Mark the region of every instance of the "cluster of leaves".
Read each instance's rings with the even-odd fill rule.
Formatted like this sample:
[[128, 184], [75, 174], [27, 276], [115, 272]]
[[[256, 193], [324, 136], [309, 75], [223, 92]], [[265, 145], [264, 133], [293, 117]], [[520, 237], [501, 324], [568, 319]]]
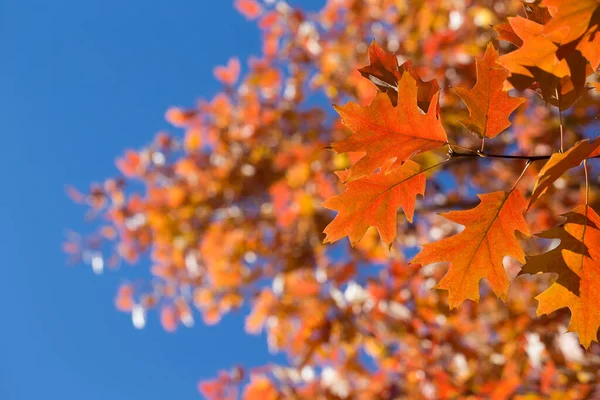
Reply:
[[[526, 212], [565, 173], [600, 154], [600, 139], [579, 141], [564, 152], [564, 132], [561, 124], [561, 147], [549, 156], [517, 156], [526, 161], [523, 175], [532, 162], [545, 161], [527, 201], [517, 188], [518, 179], [509, 190], [479, 195], [481, 203], [471, 210], [451, 212], [442, 216], [466, 228], [456, 235], [425, 246], [412, 262], [425, 265], [437, 262], [450, 262], [450, 269], [436, 287], [449, 291], [449, 307], [456, 308], [466, 299], [479, 301], [479, 281], [485, 277], [498, 297], [506, 301], [510, 284], [503, 266], [504, 257], [510, 256], [525, 264], [522, 273], [556, 273], [559, 277], [552, 287], [539, 296], [539, 313], [546, 313], [568, 306], [573, 314], [570, 329], [579, 333], [582, 344], [587, 347], [597, 338], [600, 316], [597, 312], [598, 300], [594, 300], [600, 259], [591, 249], [598, 246], [596, 233], [598, 216], [589, 205], [589, 199], [566, 215], [567, 220], [561, 227], [542, 233], [540, 237], [560, 239], [560, 247], [526, 261], [515, 231], [531, 237], [525, 217]], [[336, 108], [344, 123], [352, 132], [352, 136], [331, 145], [336, 152], [360, 152], [364, 154], [351, 168], [338, 174], [347, 187], [345, 193], [327, 200], [324, 205], [339, 212], [325, 230], [327, 243], [347, 236], [354, 245], [361, 239], [369, 226], [376, 226], [384, 242], [390, 246], [396, 235], [396, 216], [398, 208], [402, 206], [409, 222], [413, 220], [416, 197], [425, 193], [425, 172], [466, 154], [456, 153], [444, 130], [439, 113], [439, 87], [436, 82], [423, 82], [409, 64], [398, 65], [397, 58], [374, 43], [369, 49], [370, 65], [359, 71], [383, 89], [367, 107], [352, 103]], [[467, 148], [475, 157], [490, 157], [485, 152], [485, 138], [493, 138], [510, 126], [509, 117], [526, 99], [509, 97], [504, 84], [527, 82], [522, 88], [537, 90], [542, 98], [562, 111], [584, 94], [587, 75], [592, 75], [599, 65], [600, 37], [595, 35], [598, 25], [592, 18], [600, 4], [592, 0], [586, 7], [569, 2], [547, 2], [525, 17], [509, 18], [509, 23], [498, 28], [500, 40], [507, 40], [518, 47], [502, 56], [489, 44], [483, 58], [477, 61], [477, 83], [472, 89], [458, 88], [454, 90], [470, 111], [469, 117], [461, 122], [472, 134], [482, 138], [481, 150], [475, 151]], [[450, 148], [449, 158], [433, 166], [425, 167], [411, 160], [415, 156], [445, 146]], [[586, 20], [585, 29], [580, 26], [575, 36], [573, 24]], [[586, 171], [586, 197], [590, 188]], [[545, 25], [538, 23], [537, 19], [547, 20]], [[554, 18], [546, 8], [551, 7]]]
[[[582, 351], [572, 330], [587, 348], [596, 339], [600, 318], [595, 290], [600, 259], [594, 161], [586, 162], [600, 154], [600, 140], [593, 135], [600, 109], [596, 90], [589, 90], [600, 60], [599, 1], [400, 1], [331, 0], [317, 13], [307, 14], [282, 2], [235, 1], [235, 6], [249, 19], [257, 20], [263, 36], [263, 55], [249, 60], [245, 73], [235, 57], [213, 71], [225, 90], [189, 109], [171, 108], [165, 117], [184, 132], [183, 137], [162, 132], [143, 150], [130, 150], [116, 162], [123, 175], [94, 185], [87, 194], [70, 189], [71, 197], [90, 206], [90, 217], [104, 217], [97, 233], [85, 237], [72, 233], [64, 247], [74, 260], [90, 262], [95, 271], [124, 262], [150, 266], [151, 280], [130, 278], [117, 290], [116, 308], [131, 314], [135, 327], [143, 327], [149, 309], [158, 309], [163, 327], [169, 331], [193, 325], [197, 309], [206, 324], [216, 324], [225, 313], [251, 306], [245, 325], [249, 333], [265, 332], [270, 350], [287, 354], [289, 364], [223, 371], [216, 379], [200, 383], [199, 390], [208, 399], [256, 398], [448, 398], [471, 395], [477, 398], [585, 398], [598, 393], [598, 346]], [[341, 120], [328, 111], [324, 99], [344, 106], [335, 106]], [[521, 91], [522, 98], [507, 95], [512, 88]], [[419, 243], [428, 243], [411, 262]], [[352, 247], [339, 239], [349, 236]], [[536, 240], [529, 232], [543, 232]]]

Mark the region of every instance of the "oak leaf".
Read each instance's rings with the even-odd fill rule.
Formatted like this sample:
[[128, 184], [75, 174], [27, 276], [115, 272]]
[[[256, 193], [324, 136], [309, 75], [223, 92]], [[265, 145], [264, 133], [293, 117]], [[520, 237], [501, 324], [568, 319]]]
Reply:
[[[324, 230], [326, 234], [325, 243], [332, 243], [348, 235], [353, 246], [360, 241], [370, 226], [376, 226], [385, 244], [390, 245], [396, 236], [397, 224], [397, 207], [402, 207], [408, 220], [412, 222], [417, 194], [423, 195], [425, 190], [425, 177], [419, 163], [409, 160], [402, 165], [391, 170], [386, 170], [352, 181], [346, 182], [347, 190], [341, 194], [328, 199], [323, 205], [328, 208], [339, 212], [334, 219]], [[341, 180], [345, 181], [348, 175], [348, 171], [341, 171], [337, 173]]]
[[600, 9], [600, 0], [543, 0], [542, 5], [549, 8], [552, 15], [552, 19], [544, 25], [544, 34], [550, 34], [561, 30], [564, 34], [562, 39], [562, 43], [567, 43], [578, 39], [586, 33], [592, 22], [597, 22], [594, 17], [597, 10]]
[[451, 308], [456, 308], [466, 299], [479, 301], [479, 281], [485, 277], [493, 290], [502, 300], [506, 300], [509, 284], [503, 265], [504, 256], [512, 256], [523, 264], [525, 260], [525, 255], [515, 235], [517, 230], [530, 237], [530, 233], [523, 215], [526, 210], [526, 201], [518, 191], [512, 189], [511, 193], [501, 191], [479, 195], [481, 202], [473, 209], [462, 211], [454, 211], [441, 215], [449, 220], [465, 226], [464, 230], [456, 235], [424, 246], [420, 253], [413, 259], [412, 263], [427, 264], [449, 261], [451, 265], [447, 273], [438, 283], [437, 288], [449, 291], [448, 301]]
[[541, 24], [546, 24], [552, 17], [547, 7], [546, 7], [541, 4], [541, 0], [530, 0], [523, 3], [525, 14], [528, 19]]
[[509, 72], [497, 63], [499, 56], [493, 45], [489, 44], [482, 60], [476, 60], [477, 78], [477, 83], [472, 89], [456, 88], [454, 90], [467, 106], [471, 115], [462, 123], [467, 129], [481, 137], [493, 138], [512, 124], [508, 119], [511, 113], [524, 102], [525, 98], [516, 98], [510, 97], [503, 87]]
[[440, 89], [436, 80], [427, 81], [423, 81], [413, 67], [410, 60], [405, 61], [402, 65], [398, 65], [398, 59], [394, 54], [387, 52], [374, 41], [370, 45], [368, 52], [369, 60], [369, 65], [358, 70], [362, 76], [368, 79], [375, 84], [380, 91], [388, 94], [394, 106], [398, 103], [398, 83], [404, 72], [408, 72], [417, 82], [417, 92], [418, 106], [426, 112], [433, 97]]
[[363, 152], [367, 153], [350, 169], [347, 179], [351, 181], [370, 174], [387, 161], [393, 159], [400, 163], [409, 159], [415, 154], [441, 147], [447, 143], [447, 137], [440, 120], [437, 110], [439, 92], [433, 97], [426, 115], [417, 107], [417, 84], [414, 78], [408, 73], [404, 73], [398, 85], [399, 101], [397, 106], [393, 106], [390, 99], [386, 94], [378, 93], [369, 106], [364, 107], [351, 102], [343, 106], [335, 106], [336, 110], [340, 115], [344, 124], [354, 133], [344, 140], [333, 143], [332, 147], [337, 153], [352, 152]]
[[523, 41], [516, 33], [510, 23], [506, 22], [494, 26], [494, 30], [498, 33], [497, 39], [506, 41], [513, 44], [518, 47], [523, 46]]
[[[598, 28], [600, 25], [596, 25], [596, 26], [589, 29], [577, 42], [576, 49], [581, 53], [584, 58], [588, 60], [593, 70], [597, 70], [600, 65], [600, 29]], [[600, 16], [599, 19], [598, 23], [600, 23]], [[560, 51], [559, 54], [560, 57]]]
[[397, 90], [397, 82], [401, 79], [402, 73], [399, 69], [398, 58], [393, 54], [387, 52], [373, 40], [368, 50], [369, 65], [358, 70], [362, 76], [372, 81], [377, 86], [380, 91], [385, 92], [389, 90], [396, 92]]
[[564, 153], [557, 153], [553, 154], [540, 171], [529, 202], [529, 207], [539, 199], [548, 189], [551, 185], [570, 169], [576, 167], [585, 159], [591, 157], [600, 145], [600, 137], [592, 142], [586, 139], [578, 142], [570, 149]]
[[[560, 253], [555, 250], [528, 258], [523, 270], [527, 273], [548, 272], [564, 273], [564, 267], [557, 271], [553, 267], [564, 264], [580, 278], [578, 295], [558, 281], [554, 283], [546, 290], [535, 298], [540, 302], [537, 311], [538, 315], [548, 314], [559, 309], [567, 307], [571, 310], [571, 318], [569, 330], [578, 333], [581, 344], [588, 348], [592, 341], [598, 341], [597, 334], [600, 323], [600, 245], [600, 218], [596, 212], [587, 205], [581, 205], [565, 215], [567, 219], [563, 226], [552, 230], [543, 237], [556, 237], [562, 240], [566, 237], [580, 241], [579, 245], [570, 245], [564, 246], [561, 241]], [[562, 256], [563, 261], [555, 259]]]
[[[580, 278], [569, 266], [563, 256], [566, 252], [582, 255], [589, 255], [587, 248], [580, 238], [576, 238], [569, 232], [565, 229], [564, 225], [552, 228], [536, 235], [538, 237], [545, 239], [556, 239], [560, 240], [560, 244], [556, 247], [542, 254], [534, 256], [526, 256], [526, 263], [518, 274], [521, 275], [527, 274], [534, 275], [540, 273], [553, 273], [557, 275], [556, 283], [564, 287], [579, 297]], [[570, 223], [576, 222], [572, 220]]]
[[522, 17], [513, 17], [508, 19], [510, 25], [516, 35], [523, 41], [523, 45], [514, 51], [504, 55], [499, 58], [500, 63], [506, 67], [510, 72], [531, 77], [535, 77], [531, 71], [531, 67], [536, 67], [559, 78], [569, 75], [570, 71], [566, 60], [559, 60], [556, 54], [558, 46], [555, 42], [560, 42], [563, 33], [555, 32], [548, 36], [544, 35], [544, 26], [535, 22]]
[[[545, 101], [563, 110], [569, 108], [581, 95], [584, 91], [586, 77], [593, 72], [586, 60], [579, 52], [572, 51], [568, 48], [561, 48], [557, 43], [561, 42], [564, 32], [560, 31], [544, 34], [544, 26], [534, 21], [519, 17], [509, 18], [509, 25], [513, 32], [523, 43], [519, 48], [500, 57], [498, 62], [510, 71], [511, 75], [508, 79], [511, 84], [519, 90], [532, 89], [539, 89]], [[508, 34], [503, 34], [499, 38], [517, 44], [515, 38]]]

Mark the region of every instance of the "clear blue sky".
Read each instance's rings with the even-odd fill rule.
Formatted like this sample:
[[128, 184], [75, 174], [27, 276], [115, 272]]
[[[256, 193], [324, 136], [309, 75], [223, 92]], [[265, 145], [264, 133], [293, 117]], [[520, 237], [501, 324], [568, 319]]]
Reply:
[[[209, 328], [200, 325], [168, 334], [160, 330], [156, 315], [150, 316], [148, 328], [139, 332], [132, 327], [129, 315], [117, 312], [113, 305], [114, 292], [123, 275], [114, 271], [96, 277], [87, 266], [68, 267], [60, 247], [66, 228], [83, 229], [83, 208], [73, 205], [63, 192], [65, 183], [84, 189], [90, 182], [115, 174], [114, 160], [125, 148], [142, 146], [158, 131], [167, 127], [162, 116], [169, 105], [192, 105], [199, 96], [210, 96], [220, 88], [211, 75], [214, 64], [223, 64], [231, 57], [259, 53], [259, 31], [235, 11], [230, 0], [148, 0], [144, 1], [20, 0], [0, 0], [0, 268], [0, 400], [197, 399], [196, 384], [200, 378], [213, 376], [217, 370], [242, 363], [257, 366], [270, 360], [264, 339], [242, 334], [243, 320], [240, 316], [227, 318], [220, 326]], [[314, 8], [325, 1], [297, 1], [291, 3]]]

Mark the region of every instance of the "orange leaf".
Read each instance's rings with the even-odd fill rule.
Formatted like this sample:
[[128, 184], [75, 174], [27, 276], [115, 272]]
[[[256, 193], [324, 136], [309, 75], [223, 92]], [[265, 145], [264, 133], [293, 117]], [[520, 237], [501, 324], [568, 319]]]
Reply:
[[239, 77], [241, 67], [240, 62], [238, 58], [233, 57], [229, 59], [226, 66], [216, 66], [213, 70], [213, 74], [218, 80], [224, 84], [228, 85], [232, 85], [236, 83]]
[[[520, 17], [509, 18], [510, 27], [523, 43], [518, 49], [500, 57], [498, 61], [512, 73], [509, 81], [516, 89], [523, 90], [530, 88], [536, 90], [541, 89], [541, 94], [545, 101], [563, 110], [569, 108], [584, 92], [585, 80], [593, 71], [586, 59], [582, 55], [583, 51], [592, 62], [598, 62], [598, 50], [594, 47], [596, 42], [600, 43], [600, 39], [586, 35], [586, 42], [582, 39], [581, 43], [573, 42], [559, 47], [558, 43], [562, 42], [565, 31], [555, 31], [545, 34], [543, 25], [531, 20]], [[508, 36], [499, 37], [514, 43], [515, 39]], [[573, 51], [576, 44], [579, 51]]]
[[166, 331], [171, 332], [175, 331], [177, 327], [178, 321], [176, 312], [174, 308], [170, 306], [164, 306], [161, 310], [160, 316], [161, 324]]
[[506, 301], [509, 284], [503, 265], [504, 256], [511, 256], [521, 262], [525, 262], [525, 255], [514, 234], [517, 230], [529, 236], [529, 230], [523, 215], [526, 209], [526, 201], [517, 190], [508, 193], [501, 191], [480, 195], [481, 203], [473, 209], [462, 211], [453, 211], [442, 215], [447, 219], [465, 226], [464, 230], [456, 235], [424, 246], [421, 252], [413, 259], [412, 263], [427, 264], [447, 261], [451, 262], [450, 269], [438, 284], [437, 288], [449, 291], [449, 306], [456, 309], [465, 299], [479, 301], [479, 281], [486, 277], [497, 296]]
[[536, 67], [559, 78], [569, 75], [570, 71], [566, 60], [559, 60], [556, 54], [558, 47], [555, 42], [560, 41], [561, 36], [560, 33], [555, 33], [550, 36], [543, 35], [544, 27], [545, 26], [519, 16], [513, 18], [508, 18], [510, 26], [519, 38], [523, 41], [523, 45], [514, 51], [504, 55], [499, 58], [500, 63], [506, 67], [510, 72], [530, 77], [535, 76], [531, 71], [531, 67]]
[[116, 307], [119, 311], [128, 312], [132, 310], [134, 304], [133, 297], [133, 286], [126, 284], [122, 284], [119, 288], [115, 302]]
[[437, 108], [439, 93], [434, 96], [431, 102], [427, 113], [423, 114], [417, 105], [417, 83], [410, 74], [404, 73], [398, 85], [399, 101], [397, 107], [393, 106], [389, 97], [379, 92], [369, 106], [363, 107], [355, 103], [349, 103], [343, 106], [335, 106], [336, 110], [340, 115], [345, 125], [354, 133], [344, 140], [336, 142], [332, 145], [333, 149], [339, 153], [350, 152], [367, 152], [351, 169], [347, 179], [351, 181], [370, 174], [385, 163], [388, 159], [396, 158], [398, 162], [403, 162], [415, 154], [441, 147], [447, 143], [447, 138], [438, 115]]
[[374, 41], [373, 41], [369, 47], [368, 51], [369, 61], [369, 65], [358, 70], [362, 76], [372, 81], [382, 92], [386, 92], [389, 90], [396, 92], [397, 88], [397, 82], [401, 79], [402, 73], [398, 68], [399, 66], [397, 57], [393, 54], [387, 52]]
[[184, 110], [178, 107], [172, 107], [167, 110], [165, 116], [166, 120], [173, 125], [177, 127], [182, 127], [188, 124], [193, 120], [196, 115], [196, 112], [192, 110]]
[[[347, 190], [340, 195], [330, 198], [324, 203], [325, 207], [338, 211], [338, 213], [334, 219], [324, 230], [326, 234], [325, 243], [334, 242], [347, 235], [353, 245], [359, 242], [370, 225], [377, 227], [384, 242], [389, 246], [396, 236], [397, 224], [397, 210], [400, 206], [404, 209], [407, 219], [412, 222], [417, 193], [423, 195], [425, 190], [425, 177], [419, 164], [409, 160], [400, 167], [390, 171], [384, 171], [346, 183]], [[348, 171], [338, 172], [339, 178], [343, 180], [348, 176]]]
[[498, 53], [490, 42], [482, 59], [476, 61], [477, 73], [477, 83], [472, 89], [456, 88], [455, 91], [468, 107], [470, 112], [469, 118], [461, 122], [468, 129], [481, 137], [493, 138], [511, 125], [508, 118], [515, 109], [524, 102], [525, 98], [513, 98], [503, 89], [504, 83], [509, 74], [507, 70], [497, 64]]
[[202, 132], [198, 129], [189, 129], [185, 134], [184, 147], [187, 152], [193, 152], [197, 151], [201, 149], [203, 145], [203, 141]]
[[[571, 318], [569, 330], [578, 333], [581, 344], [588, 348], [592, 341], [598, 341], [597, 334], [600, 323], [600, 245], [600, 218], [596, 212], [587, 205], [581, 205], [565, 215], [567, 219], [564, 225], [544, 233], [541, 237], [562, 239], [558, 251], [554, 249], [546, 253], [528, 258], [524, 269], [525, 273], [552, 272], [565, 273], [564, 268], [557, 270], [556, 265], [564, 265], [580, 278], [578, 295], [557, 281], [535, 298], [539, 301], [537, 315], [548, 314], [561, 308], [568, 307], [571, 311]], [[574, 246], [574, 241], [580, 242]]]
[[274, 385], [270, 381], [269, 379], [263, 376], [252, 376], [250, 383], [246, 386], [243, 397], [243, 400], [277, 400], [279, 397], [278, 392]]
[[262, 8], [258, 2], [254, 0], [236, 0], [234, 5], [237, 10], [248, 19], [252, 20], [258, 17], [262, 14]]
[[397, 57], [393, 54], [387, 52], [373, 40], [368, 50], [369, 60], [370, 64], [358, 70], [362, 76], [368, 79], [375, 84], [380, 91], [388, 94], [394, 106], [397, 104], [398, 94], [398, 82], [401, 78], [403, 73], [407, 72], [414, 78], [417, 83], [418, 91], [417, 97], [419, 107], [425, 111], [429, 108], [429, 104], [434, 96], [440, 89], [438, 83], [434, 80], [425, 82], [419, 76], [412, 66], [411, 62], [407, 61], [399, 67]]
[[[560, 239], [560, 244], [552, 250], [542, 254], [530, 257], [526, 257], [526, 263], [518, 275], [526, 274], [551, 273], [557, 274], [558, 279], [554, 282], [571, 291], [575, 295], [579, 296], [580, 277], [573, 272], [563, 256], [567, 252], [581, 255], [588, 254], [586, 247], [581, 237], [574, 237], [571, 232], [567, 231], [564, 226], [553, 228], [536, 235], [537, 236], [546, 239]], [[578, 221], [574, 220], [567, 223], [573, 223]]]
[[138, 153], [132, 150], [128, 150], [123, 158], [117, 159], [116, 164], [119, 169], [125, 176], [130, 177], [134, 177], [138, 172], [139, 168], [141, 164], [141, 159]]
[[[588, 30], [582, 37], [573, 43], [576, 44], [575, 49], [579, 51], [584, 58], [590, 63], [592, 70], [597, 70], [600, 63], [600, 30], [597, 25]], [[562, 49], [566, 49], [565, 53], [569, 54], [568, 50], [572, 49], [572, 44], [569, 44], [562, 46], [558, 53], [560, 58]]]
[[543, 0], [542, 5], [549, 8], [552, 15], [552, 19], [544, 25], [544, 34], [549, 34], [558, 31], [563, 31], [564, 36], [561, 43], [567, 43], [575, 40], [584, 35], [593, 22], [596, 23], [599, 21], [592, 21], [592, 17], [596, 11], [600, 6], [600, 0]]
[[84, 203], [86, 198], [87, 197], [73, 186], [69, 185], [65, 187], [65, 190], [68, 197], [73, 201], [77, 203]]
[[571, 149], [564, 153], [554, 153], [551, 157], [540, 171], [529, 202], [529, 207], [539, 199], [548, 189], [551, 185], [570, 169], [576, 167], [585, 159], [591, 157], [600, 145], [600, 137], [591, 143], [588, 139], [577, 142]]
[[504, 23], [494, 26], [494, 30], [498, 31], [499, 36], [496, 38], [499, 40], [503, 40], [513, 44], [518, 47], [522, 46], [523, 42], [521, 38], [516, 34], [510, 23]]

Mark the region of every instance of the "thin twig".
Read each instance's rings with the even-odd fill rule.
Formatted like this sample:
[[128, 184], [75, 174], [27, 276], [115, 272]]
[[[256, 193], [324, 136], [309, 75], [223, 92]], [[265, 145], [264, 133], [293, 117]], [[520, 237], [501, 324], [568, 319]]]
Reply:
[[[538, 156], [522, 155], [523, 156], [518, 155], [496, 154], [492, 154], [476, 152], [472, 153], [464, 153], [453, 151], [451, 153], [451, 157], [470, 157], [493, 158], [507, 159], [520, 160], [527, 160], [533, 162], [541, 160], [545, 160], [549, 159], [553, 155], [542, 155]], [[590, 157], [589, 159], [600, 158], [600, 156]]]

